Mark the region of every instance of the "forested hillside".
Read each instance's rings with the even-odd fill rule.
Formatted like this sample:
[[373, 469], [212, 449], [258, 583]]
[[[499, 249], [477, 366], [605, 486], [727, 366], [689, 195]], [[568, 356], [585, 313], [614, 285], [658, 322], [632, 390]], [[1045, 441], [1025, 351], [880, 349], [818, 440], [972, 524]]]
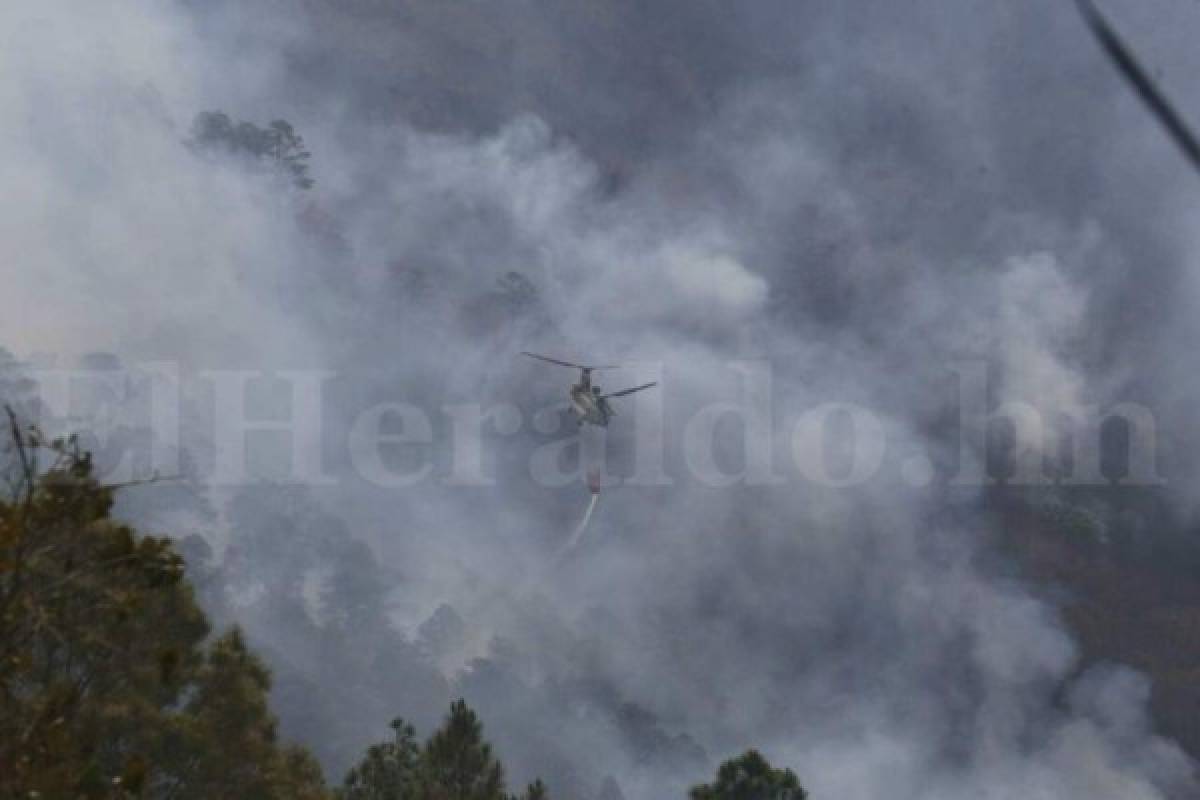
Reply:
[[[215, 632], [198, 604], [181, 555], [169, 539], [143, 535], [110, 517], [117, 486], [104, 485], [93, 476], [92, 454], [80, 448], [77, 437], [49, 440], [6, 405], [5, 444], [0, 453], [8, 493], [0, 503], [0, 796], [15, 798], [257, 798], [264, 800], [546, 800], [553, 795], [540, 779], [519, 794], [509, 795], [504, 768], [483, 736], [482, 723], [462, 699], [454, 702], [440, 727], [420, 744], [413, 727], [401, 719], [393, 720], [394, 739], [367, 748], [359, 763], [331, 787], [307, 748], [281, 741], [268, 700], [272, 674], [237, 627]], [[700, 800], [801, 800], [806, 796], [790, 771], [775, 771], [755, 752], [721, 767], [715, 784], [693, 788], [691, 796]], [[341, 726], [370, 728], [358, 709], [340, 706]], [[425, 690], [394, 674], [392, 692], [408, 697]], [[607, 800], [620, 792], [611, 783]], [[351, 649], [343, 640], [330, 646]]]

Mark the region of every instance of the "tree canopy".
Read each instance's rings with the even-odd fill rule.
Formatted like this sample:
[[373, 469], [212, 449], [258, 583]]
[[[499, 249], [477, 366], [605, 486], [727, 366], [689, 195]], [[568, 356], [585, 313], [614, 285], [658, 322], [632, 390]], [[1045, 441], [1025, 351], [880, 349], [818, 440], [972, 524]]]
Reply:
[[482, 735], [482, 723], [461, 698], [453, 703], [441, 727], [422, 745], [417, 743], [414, 729], [400, 718], [393, 722], [394, 739], [370, 747], [361, 762], [348, 773], [339, 794], [340, 800], [549, 800], [548, 790], [540, 779], [531, 784], [523, 795], [507, 795], [503, 767]]
[[294, 185], [302, 189], [310, 189], [315, 183], [308, 175], [310, 152], [306, 151], [303, 139], [288, 121], [280, 119], [271, 121], [264, 129], [248, 121], [235, 122], [226, 114], [218, 110], [198, 113], [193, 122], [191, 144], [195, 149], [211, 151], [216, 150], [248, 158], [261, 164], [267, 165], [290, 177]]
[[689, 792], [690, 800], [804, 800], [809, 796], [801, 786], [797, 777], [790, 769], [774, 769], [757, 750], [750, 750], [740, 756], [727, 761], [719, 767], [715, 782], [694, 787]]
[[93, 478], [91, 460], [74, 439], [47, 441], [34, 429], [23, 429], [10, 410], [7, 421], [17, 471], [0, 506], [0, 797], [24, 797], [319, 798], [327, 796], [317, 764], [305, 750], [280, 745], [267, 701], [270, 676], [236, 628], [208, 643], [210, 628], [184, 576], [183, 562], [168, 539], [144, 536], [110, 518], [114, 491]]

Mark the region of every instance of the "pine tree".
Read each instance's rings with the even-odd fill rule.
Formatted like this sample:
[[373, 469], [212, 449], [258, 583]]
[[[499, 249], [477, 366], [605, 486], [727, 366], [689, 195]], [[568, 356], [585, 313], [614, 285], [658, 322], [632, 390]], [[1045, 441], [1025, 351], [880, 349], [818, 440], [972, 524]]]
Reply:
[[249, 649], [240, 630], [235, 628], [212, 643], [203, 666], [196, 674], [186, 711], [185, 728], [191, 738], [191, 767], [186, 776], [187, 788], [184, 796], [197, 798], [238, 796], [292, 798], [321, 797], [325, 794], [306, 785], [305, 777], [319, 777], [319, 770], [308, 752], [295, 748], [280, 748], [277, 740], [276, 723], [268, 707], [269, 673], [258, 657]]
[[305, 148], [304, 140], [286, 120], [274, 120], [264, 129], [250, 122], [242, 121], [235, 124], [227, 114], [217, 111], [197, 113], [192, 126], [192, 136], [188, 143], [194, 149], [204, 151], [222, 150], [232, 155], [244, 157], [255, 163], [266, 165], [280, 174], [288, 176], [295, 186], [302, 189], [309, 189], [315, 184], [308, 174], [310, 153]]
[[536, 779], [533, 783], [529, 785], [523, 797], [514, 800], [549, 800], [548, 792], [544, 783], [540, 779]]
[[506, 800], [503, 766], [493, 757], [491, 746], [482, 738], [482, 726], [476, 715], [460, 698], [453, 703], [443, 726], [430, 737], [423, 750], [421, 762], [418, 797], [422, 800]]
[[740, 757], [727, 761], [719, 767], [716, 781], [712, 784], [696, 786], [689, 791], [690, 800], [804, 800], [809, 796], [801, 786], [796, 775], [790, 769], [774, 769], [761, 754], [754, 750], [749, 750]]
[[349, 772], [338, 794], [339, 800], [548, 800], [548, 791], [540, 779], [529, 786], [524, 794], [510, 797], [506, 792], [503, 766], [493, 755], [491, 747], [483, 738], [481, 722], [461, 698], [453, 704], [442, 726], [421, 746], [416, 745], [412, 727], [400, 720], [393, 721], [394, 740], [369, 747], [361, 762]]
[[235, 630], [205, 648], [209, 626], [184, 575], [183, 563], [168, 539], [145, 537], [109, 518], [115, 488], [100, 485], [92, 475], [91, 459], [73, 439], [47, 441], [35, 430], [24, 429], [8, 409], [9, 434], [17, 478], [8, 497], [0, 500], [0, 797], [208, 797], [317, 798], [326, 796], [318, 770], [305, 752], [278, 746], [266, 698], [270, 677]]
[[420, 747], [416, 742], [414, 728], [399, 718], [390, 723], [395, 735], [393, 741], [370, 746], [361, 762], [348, 773], [339, 796], [342, 800], [405, 800], [410, 797], [416, 783]]

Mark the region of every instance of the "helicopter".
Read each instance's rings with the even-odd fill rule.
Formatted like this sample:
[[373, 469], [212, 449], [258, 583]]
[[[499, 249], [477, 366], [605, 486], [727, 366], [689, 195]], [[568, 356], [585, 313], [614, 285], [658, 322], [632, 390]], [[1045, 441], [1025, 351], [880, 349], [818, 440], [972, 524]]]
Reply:
[[654, 382], [605, 394], [598, 385], [592, 385], [591, 377], [592, 371], [617, 369], [619, 366], [592, 366], [577, 364], [529, 352], [522, 351], [523, 355], [554, 364], [579, 369], [581, 373], [579, 382], [572, 385], [569, 390], [570, 408], [579, 426], [589, 423], [606, 428], [609, 421], [616, 413], [608, 401], [611, 398], [624, 396], [656, 386]]

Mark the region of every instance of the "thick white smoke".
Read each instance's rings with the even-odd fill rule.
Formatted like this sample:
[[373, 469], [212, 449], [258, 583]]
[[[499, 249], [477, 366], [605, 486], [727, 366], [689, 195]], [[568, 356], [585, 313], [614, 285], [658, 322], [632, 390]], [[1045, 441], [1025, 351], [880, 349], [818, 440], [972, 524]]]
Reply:
[[[244, 549], [226, 563], [249, 584], [286, 567], [313, 584], [296, 590], [319, 618], [321, 587], [358, 572], [387, 587], [388, 615], [416, 636], [446, 673], [438, 691], [393, 679], [383, 715], [431, 716], [423, 704], [450, 688], [467, 693], [519, 778], [541, 772], [594, 794], [611, 774], [629, 799], [677, 796], [721, 757], [753, 745], [798, 770], [815, 797], [1167, 799], [1193, 789], [1190, 760], [1152, 730], [1145, 678], [1119, 667], [1084, 667], [1051, 602], [992, 561], [980, 487], [923, 486], [920, 455], [941, 478], [958, 445], [940, 429], [955, 402], [954, 365], [978, 360], [996, 368], [993, 398], [1068, 412], [1111, 398], [1137, 366], [1096, 322], [1120, 294], [1123, 262], [1105, 253], [1148, 236], [1117, 201], [1102, 210], [1112, 230], [1072, 208], [1101, 154], [1147, 161], [1144, 142], [1082, 124], [1109, 112], [1055, 84], [1046, 91], [1074, 106], [1022, 122], [1006, 117], [1020, 91], [985, 42], [1039, 29], [1042, 10], [1025, 3], [1012, 15], [929, 1], [910, 12], [868, 1], [808, 7], [745, 11], [716, 27], [708, 3], [666, 20], [662, 60], [633, 10], [611, 11], [612, 43], [647, 59], [630, 77], [600, 52], [594, 75], [569, 56], [589, 41], [583, 4], [535, 14], [514, 2], [511, 51], [487, 38], [485, 17], [411, 4], [426, 27], [401, 25], [371, 4], [267, 4], [255, 9], [16, 2], [0, 9], [0, 179], [11, 189], [0, 202], [0, 343], [24, 356], [111, 350], [127, 361], [175, 360], [187, 376], [204, 369], [332, 370], [326, 409], [334, 484], [262, 504], [262, 518], [322, 520], [261, 561]], [[565, 546], [578, 557], [553, 561], [563, 531], [575, 519], [580, 481], [554, 488], [530, 477], [530, 462], [575, 435], [525, 412], [518, 432], [484, 438], [488, 486], [461, 486], [442, 479], [452, 448], [442, 416], [428, 454], [435, 476], [410, 488], [384, 490], [357, 479], [343, 444], [352, 420], [375, 403], [514, 405], [528, 413], [560, 401], [570, 375], [517, 359], [522, 348], [663, 367], [661, 399], [628, 400], [609, 435], [614, 471], [626, 470], [638, 436], [662, 436], [670, 484], [625, 487], [605, 498], [604, 534], [580, 549], [598, 494]], [[744, 402], [745, 363], [771, 366], [768, 481], [719, 488], [687, 471], [688, 426], [706, 405]], [[309, 141], [317, 186], [307, 194], [184, 146], [193, 113], [218, 108], [259, 123], [286, 116]], [[811, 462], [794, 463], [792, 431], [807, 411], [829, 401], [872, 408], [889, 452], [879, 478], [845, 490], [803, 480]], [[258, 593], [241, 609], [282, 669], [318, 663], [310, 627], [274, 628]], [[473, 84], [459, 73], [475, 56], [499, 59], [514, 85]], [[731, 476], [743, 469], [739, 435], [718, 424], [716, 467]], [[1038, 148], [1068, 131], [1090, 139], [1061, 164]], [[632, 403], [663, 402], [663, 420], [635, 430]], [[1061, 68], [1091, 74], [1084, 40], [1066, 48]], [[377, 77], [393, 54], [429, 76]], [[224, 522], [256, 518], [255, 493], [248, 490]], [[212, 521], [196, 524], [220, 545], [238, 533]], [[202, 457], [210, 418], [188, 411]], [[562, 67], [564, 86], [540, 84], [546, 63]], [[1071, 29], [1057, 16], [1031, 49]], [[461, 62], [438, 54], [445, 39], [463, 44]], [[641, 115], [614, 130], [612, 105]], [[184, 407], [204, 409], [208, 396], [197, 388]], [[349, 543], [368, 541], [379, 564]]]

